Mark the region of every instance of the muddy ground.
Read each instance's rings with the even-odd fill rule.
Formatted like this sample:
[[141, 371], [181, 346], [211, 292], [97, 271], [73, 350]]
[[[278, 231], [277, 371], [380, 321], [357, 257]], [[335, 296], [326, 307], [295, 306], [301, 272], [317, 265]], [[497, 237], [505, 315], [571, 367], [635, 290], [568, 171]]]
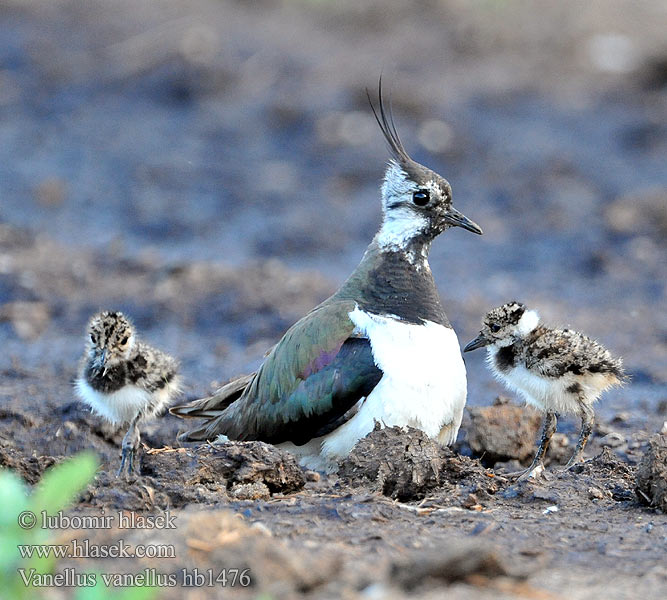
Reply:
[[[249, 597], [439, 597], [466, 598], [664, 598], [667, 594], [667, 518], [664, 513], [664, 424], [667, 419], [667, 339], [666, 302], [667, 169], [665, 10], [662, 2], [387, 2], [262, 2], [141, 0], [80, 2], [35, 0], [0, 5], [0, 461], [34, 485], [48, 466], [83, 449], [94, 449], [102, 461], [101, 473], [72, 511], [91, 515], [121, 509], [147, 514], [168, 510], [177, 517], [177, 529], [65, 532], [58, 538], [175, 545], [175, 560], [63, 561], [58, 567], [121, 573], [250, 568], [252, 586], [161, 588], [164, 598]], [[486, 230], [482, 238], [451, 230], [434, 243], [430, 262], [448, 314], [462, 342], [475, 336], [482, 313], [514, 297], [539, 310], [547, 322], [583, 330], [623, 357], [632, 382], [604, 396], [584, 466], [561, 474], [579, 424], [564, 417], [552, 448], [547, 480], [517, 489], [501, 475], [529, 457], [540, 418], [494, 399], [507, 394], [488, 374], [480, 351], [467, 356], [470, 408], [454, 451], [438, 449], [415, 432], [374, 432], [334, 476], [316, 477], [267, 445], [179, 448], [175, 440], [182, 423], [168, 415], [145, 428], [143, 453], [139, 480], [121, 483], [114, 478], [122, 432], [112, 431], [77, 403], [71, 391], [88, 316], [99, 308], [117, 308], [130, 314], [145, 338], [180, 358], [187, 399], [200, 396], [235, 374], [255, 369], [265, 351], [291, 323], [333, 291], [356, 264], [379, 223], [378, 185], [387, 155], [365, 100], [365, 87], [374, 88], [380, 71], [391, 89], [397, 124], [409, 152], [451, 180], [455, 205]], [[70, 598], [72, 592], [52, 589], [47, 597]]]

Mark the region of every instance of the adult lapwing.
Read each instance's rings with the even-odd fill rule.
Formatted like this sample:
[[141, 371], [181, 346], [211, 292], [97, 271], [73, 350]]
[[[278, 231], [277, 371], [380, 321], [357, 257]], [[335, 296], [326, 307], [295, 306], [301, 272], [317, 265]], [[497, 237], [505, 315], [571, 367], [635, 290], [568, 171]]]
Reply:
[[359, 264], [339, 290], [292, 326], [268, 353], [258, 372], [232, 380], [211, 396], [170, 410], [179, 417], [203, 417], [208, 420], [201, 426], [178, 437], [182, 441], [214, 440], [222, 436], [234, 440], [260, 440], [282, 446], [300, 455], [302, 466], [327, 471], [378, 423], [384, 426], [412, 426], [420, 429], [446, 446], [455, 441], [461, 422], [467, 392], [466, 373], [457, 336], [446, 316], [427, 260], [432, 240], [454, 225], [482, 235], [482, 229], [453, 207], [451, 185], [442, 177], [409, 157], [399, 137], [390, 111], [383, 101], [380, 81], [378, 109], [368, 100], [392, 154], [381, 186], [383, 222]]

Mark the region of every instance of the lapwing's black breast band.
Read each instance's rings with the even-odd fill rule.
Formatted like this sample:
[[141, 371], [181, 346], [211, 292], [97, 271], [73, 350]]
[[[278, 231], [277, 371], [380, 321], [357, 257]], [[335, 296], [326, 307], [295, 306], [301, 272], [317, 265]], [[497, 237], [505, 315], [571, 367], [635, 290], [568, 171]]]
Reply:
[[122, 362], [107, 368], [106, 372], [94, 368], [89, 364], [85, 371], [86, 380], [93, 389], [100, 392], [109, 394], [117, 391], [129, 384], [136, 385], [151, 393], [163, 388], [174, 379], [175, 371], [171, 370], [167, 371], [160, 377], [147, 377], [147, 362], [144, 356], [138, 355], [131, 360]]
[[94, 369], [90, 364], [86, 367], [85, 374], [86, 380], [93, 389], [99, 392], [106, 393], [112, 393], [118, 391], [127, 384], [127, 369], [125, 363], [121, 363], [107, 369], [105, 374], [102, 370]]
[[419, 268], [410, 261], [407, 254], [401, 251], [380, 251], [377, 246], [372, 245], [354, 274], [349, 278], [334, 297], [340, 299], [354, 299], [361, 310], [380, 315], [394, 315], [409, 324], [422, 324], [429, 321], [452, 328], [445, 313], [430, 269], [423, 267]]

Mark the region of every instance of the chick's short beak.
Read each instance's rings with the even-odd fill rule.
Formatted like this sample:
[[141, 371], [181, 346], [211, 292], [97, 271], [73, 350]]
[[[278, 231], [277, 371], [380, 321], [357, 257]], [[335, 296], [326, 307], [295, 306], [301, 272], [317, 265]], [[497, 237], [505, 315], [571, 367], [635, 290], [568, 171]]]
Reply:
[[482, 229], [474, 222], [454, 208], [451, 207], [445, 216], [445, 221], [451, 225], [460, 227], [482, 236], [483, 233]]
[[490, 341], [486, 339], [484, 335], [481, 332], [476, 338], [468, 343], [464, 348], [463, 352], [467, 352], [489, 345]]

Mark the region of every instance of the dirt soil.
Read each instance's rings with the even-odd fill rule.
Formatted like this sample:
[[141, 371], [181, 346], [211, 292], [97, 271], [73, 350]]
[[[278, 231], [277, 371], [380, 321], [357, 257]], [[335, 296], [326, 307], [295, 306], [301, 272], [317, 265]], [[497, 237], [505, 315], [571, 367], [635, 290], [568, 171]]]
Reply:
[[[373, 0], [369, 2], [106, 0], [11, 0], [0, 5], [0, 462], [34, 486], [48, 467], [86, 448], [98, 453], [102, 469], [72, 510], [73, 514], [175, 515], [176, 528], [54, 531], [59, 542], [172, 544], [176, 558], [62, 560], [57, 569], [173, 576], [179, 587], [158, 578], [159, 598], [442, 598], [667, 598], [667, 537], [665, 449], [667, 406], [666, 242], [667, 238], [667, 52], [663, 1], [488, 2]], [[462, 343], [475, 337], [482, 315], [493, 306], [515, 298], [538, 310], [547, 323], [580, 329], [623, 357], [631, 383], [605, 395], [596, 408], [596, 425], [583, 464], [563, 473], [580, 424], [563, 417], [549, 452], [545, 479], [517, 487], [503, 475], [529, 463], [541, 418], [528, 410], [490, 377], [481, 351], [466, 355], [470, 404], [455, 448], [441, 449], [417, 430], [378, 430], [360, 443], [334, 476], [302, 471], [291, 456], [263, 443], [179, 447], [176, 438], [184, 423], [168, 415], [144, 427], [139, 477], [129, 480], [115, 478], [123, 432], [108, 427], [77, 402], [71, 389], [89, 315], [103, 307], [126, 311], [146, 340], [178, 357], [186, 384], [182, 400], [201, 397], [235, 374], [251, 372], [288, 326], [336, 289], [356, 264], [380, 222], [378, 187], [387, 154], [366, 102], [365, 88], [374, 89], [380, 72], [391, 91], [397, 126], [411, 155], [449, 178], [456, 207], [484, 227], [483, 237], [451, 229], [433, 244], [430, 263], [448, 315]], [[220, 581], [180, 588], [187, 574], [249, 569], [250, 586]], [[45, 598], [73, 598], [73, 590], [51, 589]]]

